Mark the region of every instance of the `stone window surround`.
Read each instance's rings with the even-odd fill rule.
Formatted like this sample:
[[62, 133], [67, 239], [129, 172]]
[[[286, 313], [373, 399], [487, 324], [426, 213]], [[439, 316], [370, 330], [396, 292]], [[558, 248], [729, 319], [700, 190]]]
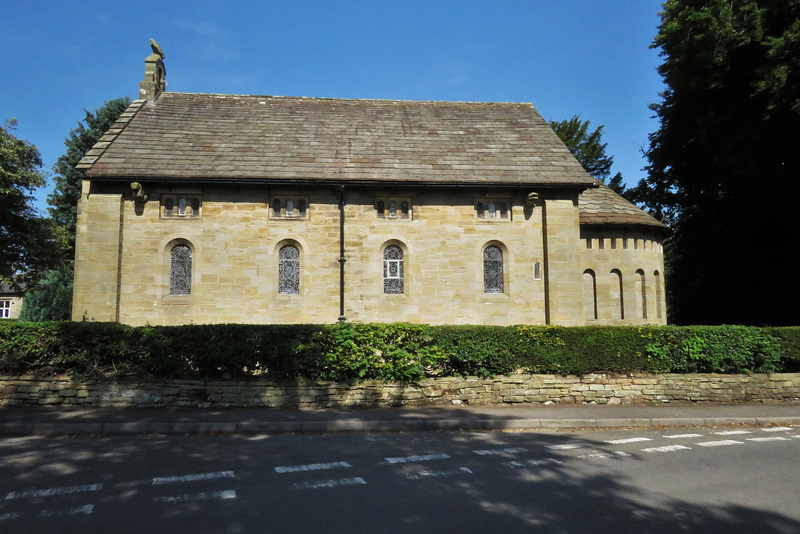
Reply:
[[[374, 207], [377, 218], [381, 219], [398, 220], [413, 220], [413, 203], [411, 197], [393, 196], [376, 197], [374, 203]], [[407, 209], [402, 209], [405, 202]], [[394, 205], [394, 213], [390, 208]]]
[[[172, 219], [185, 219], [187, 220], [198, 219], [202, 217], [202, 199], [201, 195], [194, 193], [188, 193], [162, 193], [160, 204], [160, 217]], [[183, 214], [180, 208], [183, 202]], [[172, 206], [170, 210], [168, 206]]]
[[[164, 244], [162, 251], [163, 278], [161, 298], [158, 301], [159, 304], [188, 304], [192, 302], [196, 293], [197, 283], [199, 279], [199, 270], [198, 268], [200, 253], [199, 249], [193, 241], [185, 238], [173, 238]], [[177, 245], [183, 245], [188, 246], [191, 252], [191, 294], [177, 295], [170, 294], [171, 258], [172, 249]]]
[[[268, 203], [269, 211], [269, 218], [276, 220], [309, 220], [310, 206], [308, 196], [299, 194], [285, 193], [287, 194], [276, 194], [271, 196]], [[291, 213], [287, 210], [291, 206]], [[276, 206], [280, 206], [276, 211]]]
[[[478, 197], [473, 199], [473, 204], [476, 218], [482, 222], [495, 223], [512, 221], [512, 203], [509, 197]], [[490, 216], [490, 205], [494, 206], [494, 216]], [[501, 211], [503, 206], [505, 206], [505, 211]]]

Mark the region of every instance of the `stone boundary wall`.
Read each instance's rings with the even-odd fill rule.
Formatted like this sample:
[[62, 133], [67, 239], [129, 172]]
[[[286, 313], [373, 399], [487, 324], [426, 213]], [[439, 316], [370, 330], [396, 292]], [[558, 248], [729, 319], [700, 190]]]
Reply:
[[518, 374], [487, 379], [471, 378], [452, 378], [428, 379], [417, 385], [364, 381], [348, 383], [307, 381], [279, 382], [264, 380], [237, 381], [157, 380], [131, 381], [77, 380], [62, 376], [44, 378], [31, 376], [16, 377], [0, 376], [0, 406], [40, 406], [87, 408], [136, 407], [234, 408], [239, 407], [294, 408], [417, 406], [531, 404], [651, 404], [675, 402], [691, 403], [720, 402], [800, 403], [800, 373], [740, 375], [694, 374], [631, 375], [595, 373], [580, 377], [572, 376]]

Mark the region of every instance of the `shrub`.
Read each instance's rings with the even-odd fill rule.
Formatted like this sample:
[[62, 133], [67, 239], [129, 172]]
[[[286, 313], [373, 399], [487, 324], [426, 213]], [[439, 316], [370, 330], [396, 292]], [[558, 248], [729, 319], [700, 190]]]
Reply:
[[0, 374], [54, 373], [123, 375], [136, 374], [170, 378], [268, 377], [276, 379], [308, 379], [345, 381], [357, 379], [416, 382], [428, 377], [453, 375], [487, 377], [521, 371], [533, 373], [582, 374], [593, 372], [707, 372], [724, 373], [800, 371], [800, 328], [761, 328], [737, 326], [658, 327], [434, 326], [401, 323], [383, 324], [287, 325], [203, 325], [131, 327], [114, 323], [26, 322], [0, 322]]

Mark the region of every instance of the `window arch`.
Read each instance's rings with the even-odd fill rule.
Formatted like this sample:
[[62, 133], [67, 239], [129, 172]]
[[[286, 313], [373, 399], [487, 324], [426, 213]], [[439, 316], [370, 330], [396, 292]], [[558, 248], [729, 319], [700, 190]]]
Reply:
[[646, 278], [643, 270], [640, 269], [636, 271], [636, 287], [638, 306], [639, 317], [643, 319], [647, 319]]
[[396, 245], [389, 245], [384, 249], [383, 256], [383, 272], [384, 294], [404, 294], [404, 254], [402, 248]]
[[534, 280], [542, 280], [542, 263], [540, 262], [535, 262], [534, 265]]
[[587, 321], [595, 320], [598, 318], [597, 311], [596, 286], [596, 279], [594, 271], [587, 269], [583, 274], [583, 285], [584, 307], [584, 316]]
[[296, 246], [288, 244], [281, 247], [279, 251], [278, 290], [279, 294], [299, 294], [300, 284], [300, 251]]
[[611, 308], [611, 319], [624, 319], [624, 298], [623, 289], [622, 274], [619, 270], [615, 269], [610, 272], [610, 286]]
[[661, 277], [660, 273], [657, 269], [654, 273], [654, 277], [656, 297], [656, 318], [661, 319], [663, 315], [662, 306], [662, 288]]
[[170, 251], [170, 270], [169, 295], [187, 295], [191, 294], [192, 263], [192, 250], [187, 244], [175, 244]]
[[503, 256], [502, 250], [497, 245], [491, 245], [486, 247], [483, 253], [484, 287], [484, 293], [504, 293], [504, 284], [503, 277], [504, 273]]

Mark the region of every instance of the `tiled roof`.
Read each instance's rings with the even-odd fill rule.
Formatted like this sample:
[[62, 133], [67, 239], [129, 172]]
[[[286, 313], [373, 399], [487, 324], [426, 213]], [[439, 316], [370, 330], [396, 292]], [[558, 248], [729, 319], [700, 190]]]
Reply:
[[238, 180], [356, 182], [403, 182], [437, 184], [526, 184], [590, 186], [594, 183], [531, 104], [510, 103], [477, 103], [331, 99], [179, 93], [165, 92], [154, 101], [136, 101], [80, 163], [88, 177], [187, 180]]
[[587, 189], [579, 197], [579, 207], [580, 223], [590, 225], [644, 225], [668, 229], [665, 225], [654, 218], [598, 181], [599, 187]]

